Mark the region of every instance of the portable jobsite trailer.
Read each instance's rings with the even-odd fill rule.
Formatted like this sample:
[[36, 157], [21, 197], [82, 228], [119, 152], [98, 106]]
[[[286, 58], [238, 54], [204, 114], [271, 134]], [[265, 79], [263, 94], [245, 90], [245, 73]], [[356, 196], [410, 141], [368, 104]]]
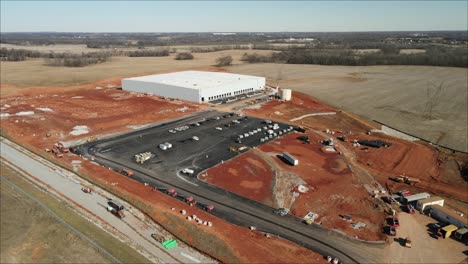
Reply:
[[448, 209], [450, 208], [443, 207], [439, 205], [432, 205], [431, 207], [430, 214], [433, 218], [440, 221], [441, 222], [451, 224], [456, 226], [459, 228], [468, 228], [468, 221], [466, 217], [467, 216], [462, 216], [455, 212], [455, 211]]
[[468, 229], [466, 228], [461, 228], [454, 232], [454, 237], [458, 240], [466, 244], [468, 243]]
[[405, 197], [401, 197], [403, 203], [408, 204], [408, 203], [417, 202], [419, 200], [430, 198], [430, 194], [426, 193], [420, 193], [412, 195]]
[[299, 162], [295, 157], [290, 154], [286, 152], [284, 153], [283, 153], [282, 157], [289, 163], [294, 166], [297, 166]]
[[440, 197], [435, 196], [429, 198], [418, 200], [416, 205], [416, 209], [420, 211], [420, 212], [424, 212], [425, 210], [429, 209], [431, 205], [437, 205], [435, 204], [442, 206], [444, 205], [444, 199], [443, 199]]

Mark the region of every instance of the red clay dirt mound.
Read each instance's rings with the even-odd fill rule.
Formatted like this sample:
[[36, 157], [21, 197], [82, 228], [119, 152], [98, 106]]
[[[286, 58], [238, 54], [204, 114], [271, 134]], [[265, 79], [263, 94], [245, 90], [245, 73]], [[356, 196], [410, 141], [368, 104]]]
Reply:
[[21, 141], [40, 148], [49, 147], [56, 142], [126, 131], [136, 128], [140, 125], [148, 124], [164, 120], [168, 120], [202, 110], [206, 106], [175, 100], [163, 100], [156, 96], [151, 96], [107, 88], [97, 89], [84, 89], [66, 91], [47, 93], [36, 93], [20, 96], [11, 96], [1, 99], [2, 112], [1, 129], [8, 135], [21, 137]]

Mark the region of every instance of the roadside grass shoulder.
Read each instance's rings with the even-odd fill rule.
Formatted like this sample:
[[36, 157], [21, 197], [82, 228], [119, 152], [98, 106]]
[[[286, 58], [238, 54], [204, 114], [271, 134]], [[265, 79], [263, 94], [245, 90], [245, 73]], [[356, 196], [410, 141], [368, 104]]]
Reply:
[[67, 203], [58, 200], [49, 194], [48, 194], [46, 190], [42, 190], [29, 182], [10, 168], [3, 164], [1, 166], [1, 175], [7, 179], [45, 205], [65, 222], [93, 241], [123, 263], [147, 263], [151, 262], [133, 249], [124, 243], [118, 240], [85, 219], [73, 211]]

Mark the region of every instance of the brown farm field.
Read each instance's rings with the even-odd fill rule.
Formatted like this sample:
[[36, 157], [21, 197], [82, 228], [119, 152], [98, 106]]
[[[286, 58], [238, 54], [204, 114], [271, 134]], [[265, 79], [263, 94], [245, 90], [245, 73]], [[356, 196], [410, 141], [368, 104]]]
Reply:
[[[460, 68], [421, 66], [330, 66], [308, 65], [274, 64], [245, 64], [232, 66], [229, 71], [246, 74], [265, 76], [274, 84], [279, 75], [281, 77], [280, 86], [305, 93], [331, 105], [359, 115], [369, 119], [376, 120], [390, 126], [416, 136], [457, 150], [468, 151], [467, 127], [468, 113], [468, 70]], [[427, 90], [429, 86], [432, 94], [435, 90], [435, 86], [442, 85], [440, 96], [428, 102], [433, 102], [432, 119], [424, 117], [427, 101]]]
[[[239, 61], [245, 50], [230, 50], [207, 53], [194, 53], [194, 60], [174, 60], [174, 53], [167, 57], [112, 57], [112, 60], [108, 62], [90, 66], [77, 68], [57, 67], [45, 66], [43, 59], [30, 59], [20, 62], [12, 62], [0, 61], [1, 73], [0, 77], [2, 85], [10, 85], [18, 87], [45, 86], [66, 86], [87, 83], [118, 77], [129, 77], [138, 75], [153, 74], [171, 71], [177, 71], [197, 69], [202, 70], [207, 70], [212, 69], [217, 57], [231, 55], [234, 59], [233, 63], [238, 64], [243, 63]], [[273, 51], [256, 51], [260, 54], [269, 54]]]

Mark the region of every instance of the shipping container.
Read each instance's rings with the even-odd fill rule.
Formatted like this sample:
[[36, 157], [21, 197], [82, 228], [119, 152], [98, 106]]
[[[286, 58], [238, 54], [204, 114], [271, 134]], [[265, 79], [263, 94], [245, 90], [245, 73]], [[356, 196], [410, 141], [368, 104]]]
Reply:
[[296, 166], [298, 165], [299, 161], [295, 157], [290, 154], [286, 152], [284, 153], [283, 154], [283, 158], [291, 164], [291, 165]]

